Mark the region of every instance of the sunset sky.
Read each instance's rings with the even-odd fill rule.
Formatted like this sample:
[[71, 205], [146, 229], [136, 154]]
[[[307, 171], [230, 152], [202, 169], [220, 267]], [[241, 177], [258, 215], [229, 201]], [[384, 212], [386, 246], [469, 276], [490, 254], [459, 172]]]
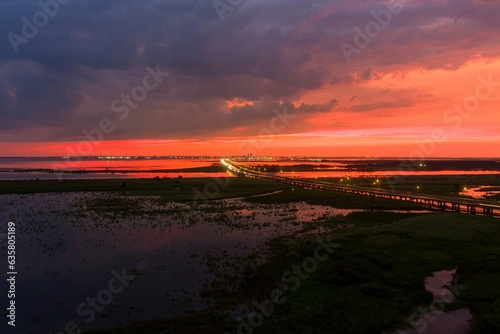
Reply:
[[25, 0], [0, 0], [0, 156], [125, 155], [296, 155], [423, 157], [500, 157], [500, 1], [474, 0], [390, 1], [214, 0], [42, 0], [45, 5]]

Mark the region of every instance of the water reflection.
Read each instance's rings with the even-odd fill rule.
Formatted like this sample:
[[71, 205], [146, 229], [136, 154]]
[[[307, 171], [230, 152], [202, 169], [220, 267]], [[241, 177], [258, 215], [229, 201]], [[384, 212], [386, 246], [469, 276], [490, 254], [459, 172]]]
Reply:
[[[187, 212], [177, 203], [161, 203], [157, 197], [118, 196], [108, 193], [69, 193], [59, 194], [0, 195], [0, 221], [16, 221], [18, 254], [17, 311], [24, 316], [17, 326], [21, 333], [61, 332], [68, 321], [76, 321], [82, 329], [116, 326], [123, 322], [163, 318], [205, 308], [214, 301], [199, 294], [227, 269], [231, 275], [237, 274], [236, 267], [220, 268], [225, 262], [237, 263], [240, 256], [251, 254], [264, 246], [265, 242], [276, 237], [297, 232], [309, 223], [349, 211], [303, 203], [276, 205], [253, 204], [237, 199], [209, 202]], [[120, 272], [122, 268], [139, 276], [89, 323], [77, 308], [109, 285], [112, 269]]]
[[185, 173], [181, 172], [173, 173], [139, 172], [128, 172], [106, 173], [62, 173], [60, 174], [44, 172], [0, 172], [0, 180], [33, 180], [37, 179], [50, 180], [61, 179], [68, 180], [91, 179], [110, 179], [151, 178], [155, 177], [166, 178], [177, 178], [180, 176], [184, 178], [207, 178], [212, 177], [216, 178], [223, 177], [235, 177], [234, 174], [226, 172], [195, 172]]
[[[29, 179], [102, 179], [125, 178], [151, 178], [156, 176], [174, 178], [179, 176], [186, 177], [222, 177], [225, 173], [202, 173], [174, 172], [184, 169], [216, 166], [220, 166], [219, 160], [208, 158], [191, 159], [183, 158], [179, 159], [133, 158], [112, 159], [82, 158], [80, 162], [76, 159], [46, 158], [0, 158], [0, 180]], [[289, 167], [303, 165], [317, 166], [318, 170], [287, 172], [278, 172], [277, 175], [290, 177], [307, 178], [325, 177], [332, 178], [350, 177], [354, 178], [365, 177], [414, 176], [443, 175], [487, 175], [500, 173], [494, 170], [445, 170], [435, 171], [407, 170], [359, 171], [346, 169], [346, 162], [331, 161], [327, 162], [309, 161], [294, 161], [269, 162], [265, 161], [244, 161], [245, 164], [256, 166], [268, 164], [276, 164]], [[74, 171], [76, 173], [50, 174], [50, 169]], [[89, 171], [85, 173], [78, 172], [84, 170]]]
[[[184, 178], [215, 177], [235, 177], [233, 173], [221, 172], [154, 172], [146, 171], [134, 172], [123, 170], [122, 171], [103, 173], [81, 173], [77, 172], [71, 173], [63, 173], [59, 174], [46, 172], [26, 172], [0, 171], [0, 180], [22, 180], [45, 179], [112, 179], [135, 178], [151, 178], [155, 177], [166, 178], [176, 178], [180, 176]], [[289, 172], [277, 173], [274, 175], [296, 178], [342, 178], [346, 177], [357, 178], [371, 178], [397, 176], [413, 176], [454, 175], [488, 175], [499, 174], [495, 171], [407, 171], [403, 172], [395, 171], [365, 172], [358, 172], [336, 171], [328, 172], [323, 171], [319, 172]], [[476, 196], [480, 195], [468, 190], [462, 194]], [[494, 194], [500, 193], [500, 191], [492, 191], [489, 193]]]
[[0, 170], [25, 169], [64, 169], [75, 170], [86, 169], [103, 170], [107, 169], [112, 170], [138, 170], [142, 171], [160, 169], [176, 169], [205, 167], [220, 163], [218, 159], [128, 159], [112, 159], [82, 158], [79, 162], [78, 158], [69, 159], [51, 158], [4, 158], [0, 157]]
[[303, 178], [314, 178], [318, 177], [325, 178], [340, 178], [348, 176], [352, 178], [363, 177], [372, 178], [394, 176], [421, 176], [466, 175], [494, 175], [500, 173], [497, 171], [482, 171], [460, 170], [427, 171], [378, 171], [374, 172], [350, 171], [340, 170], [342, 171], [330, 171], [326, 172], [322, 171], [312, 172], [279, 172], [275, 174], [279, 176]]
[[[425, 279], [425, 286], [426, 290], [432, 292], [435, 300], [430, 304], [428, 308], [419, 308], [425, 311], [418, 314], [421, 316], [416, 319], [410, 316], [413, 320], [414, 328], [396, 331], [394, 334], [417, 334], [421, 333], [436, 334], [448, 333], [453, 334], [467, 334], [469, 329], [469, 325], [472, 318], [470, 311], [466, 308], [444, 313], [447, 304], [451, 303], [456, 299], [453, 294], [446, 286], [454, 284], [454, 277], [456, 273], [456, 268], [452, 270], [445, 270], [436, 272]], [[442, 305], [443, 309], [439, 309]]]
[[467, 196], [475, 198], [485, 198], [499, 194], [500, 194], [500, 187], [483, 186], [479, 186], [477, 187], [469, 188], [465, 187], [460, 193], [460, 195]]

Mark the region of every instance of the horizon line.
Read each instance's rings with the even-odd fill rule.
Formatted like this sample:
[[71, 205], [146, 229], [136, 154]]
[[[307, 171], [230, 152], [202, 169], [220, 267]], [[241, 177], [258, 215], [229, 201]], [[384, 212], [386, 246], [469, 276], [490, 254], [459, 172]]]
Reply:
[[[196, 158], [212, 158], [216, 159], [227, 158], [248, 158], [247, 156], [239, 155], [177, 155], [102, 155], [80, 156], [0, 156], [0, 159], [17, 158], [23, 158], [27, 159], [32, 158], [69, 159], [99, 159], [103, 160], [112, 159], [125, 159], [132, 158], [136, 159], [141, 158], [166, 158], [170, 159], [187, 158], [191, 159]], [[423, 159], [417, 158], [400, 157], [390, 156], [337, 156], [315, 155], [308, 156], [300, 155], [263, 155], [261, 156], [253, 156], [251, 160], [259, 160], [259, 158], [289, 158], [293, 159], [296, 158], [305, 159], [318, 158], [341, 159], [347, 158], [350, 159], [356, 158], [363, 159], [381, 159], [404, 160], [427, 160], [450, 159], [500, 159], [500, 157], [487, 157], [483, 156], [471, 157], [444, 156], [438, 157], [427, 157]]]

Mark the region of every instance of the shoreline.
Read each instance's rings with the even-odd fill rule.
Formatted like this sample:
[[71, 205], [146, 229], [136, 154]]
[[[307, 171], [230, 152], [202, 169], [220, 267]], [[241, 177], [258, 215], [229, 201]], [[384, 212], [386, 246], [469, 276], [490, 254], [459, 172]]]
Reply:
[[[199, 295], [215, 298], [216, 303], [205, 309], [161, 320], [139, 321], [106, 329], [87, 329], [85, 333], [184, 333], [201, 332], [208, 333], [237, 332], [242, 323], [230, 316], [232, 310], [239, 305], [253, 305], [252, 300], [262, 304], [276, 288], [276, 280], [286, 275], [289, 289], [284, 290], [285, 303], [274, 306], [274, 312], [265, 317], [263, 323], [255, 328], [261, 333], [292, 332], [305, 332], [310, 325], [308, 318], [316, 319], [313, 325], [318, 332], [335, 329], [337, 333], [360, 332], [376, 332], [408, 327], [405, 319], [418, 308], [430, 305], [432, 298], [425, 289], [424, 279], [436, 271], [457, 268], [459, 282], [468, 286], [455, 302], [446, 306], [447, 311], [468, 307], [472, 311], [474, 329], [489, 332], [495, 313], [484, 307], [484, 300], [493, 305], [499, 299], [496, 270], [498, 250], [491, 246], [498, 244], [500, 236], [498, 222], [490, 218], [452, 213], [422, 213], [418, 204], [380, 199], [373, 201], [367, 197], [306, 189], [296, 189], [291, 186], [247, 178], [232, 178], [226, 187], [222, 187], [217, 195], [204, 203], [196, 217], [202, 217], [204, 213], [226, 211], [226, 219], [216, 218], [213, 223], [247, 234], [249, 230], [260, 231], [261, 225], [253, 225], [251, 216], [247, 224], [235, 223], [232, 214], [234, 206], [221, 207], [219, 200], [238, 197], [274, 212], [273, 205], [285, 205], [289, 213], [299, 212], [287, 208], [290, 203], [305, 202], [309, 204], [363, 210], [343, 215], [321, 215], [297, 233], [274, 238], [266, 244], [270, 247], [265, 253], [267, 261], [252, 270], [236, 275], [242, 278], [235, 291], [227, 293], [219, 288], [232, 280], [234, 267], [228, 266], [228, 273], [222, 269], [218, 279], [203, 289]], [[194, 189], [203, 189], [213, 178], [181, 179], [149, 179], [37, 181], [0, 181], [0, 194], [55, 193], [40, 199], [63, 197], [65, 192], [109, 192], [102, 196], [89, 195], [89, 201], [83, 207], [96, 213], [93, 219], [83, 217], [86, 227], [99, 226], [120, 231], [123, 223], [149, 214], [152, 219], [143, 222], [144, 226], [164, 225], [166, 231], [172, 227], [166, 223], [165, 215], [179, 215], [180, 222], [193, 216], [188, 212], [177, 211], [165, 206], [169, 202], [188, 203], [193, 201]], [[499, 178], [488, 176], [469, 178], [463, 177], [446, 177], [408, 178], [405, 182], [424, 182], [422, 187], [429, 191], [453, 192], [455, 183], [465, 180], [500, 184]], [[291, 276], [286, 273], [312, 257], [318, 244], [318, 238], [340, 244], [326, 261], [318, 261], [317, 269], [307, 272], [307, 276]], [[247, 256], [237, 257], [227, 263], [255, 264], [255, 254], [262, 254], [261, 250]], [[189, 221], [188, 225], [181, 224], [183, 232], [207, 221]], [[298, 217], [293, 221], [281, 221], [280, 226], [302, 221]], [[147, 199], [156, 205], [152, 206], [138, 205]], [[17, 196], [28, 202], [37, 196]], [[414, 184], [402, 183], [400, 189], [411, 188]], [[215, 262], [228, 260], [224, 252]], [[194, 252], [188, 248], [186, 257]], [[55, 219], [54, 228], [60, 224]], [[114, 225], [114, 219], [122, 223]]]
[[[477, 187], [485, 187], [485, 193], [500, 186], [500, 173], [492, 174], [446, 175], [407, 175], [401, 176], [398, 182], [394, 182], [391, 177], [379, 178], [375, 175], [367, 177], [350, 178], [347, 184], [347, 179], [338, 177], [312, 177], [303, 179], [315, 179], [336, 184], [354, 185], [384, 189], [391, 187], [398, 191], [406, 191], [455, 196], [467, 189]], [[239, 184], [245, 184], [253, 182], [253, 180], [232, 176], [226, 172], [220, 174], [216, 177], [204, 173], [196, 177], [162, 177], [154, 176], [149, 173], [144, 175], [149, 177], [122, 177], [118, 174], [116, 178], [100, 178], [92, 179], [88, 178], [76, 179], [16, 179], [0, 180], [0, 194], [15, 193], [19, 191], [29, 191], [36, 192], [71, 191], [72, 187], [79, 186], [100, 191], [114, 190], [124, 182], [130, 183], [146, 189], [151, 185], [156, 185], [164, 183], [175, 183], [182, 182], [186, 184], [198, 184], [203, 185], [218, 179], [228, 178]], [[381, 181], [373, 185], [377, 180]]]

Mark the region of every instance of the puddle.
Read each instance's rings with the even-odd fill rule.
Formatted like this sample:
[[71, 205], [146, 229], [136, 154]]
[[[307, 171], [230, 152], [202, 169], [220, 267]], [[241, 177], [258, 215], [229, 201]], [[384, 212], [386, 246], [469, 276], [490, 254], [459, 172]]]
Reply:
[[450, 290], [443, 288], [453, 282], [453, 277], [456, 273], [456, 268], [451, 270], [445, 270], [434, 272], [432, 276], [427, 277], [425, 280], [425, 287], [427, 291], [432, 292], [435, 298], [439, 298], [443, 299], [442, 294]]
[[460, 195], [464, 196], [468, 196], [473, 198], [486, 199], [490, 197], [495, 195], [500, 194], [500, 187], [484, 186], [478, 186], [480, 187], [469, 188], [465, 187], [460, 193]]
[[[454, 301], [455, 298], [452, 292], [444, 286], [453, 285], [453, 280], [456, 273], [456, 267], [455, 269], [439, 271], [434, 273], [425, 279], [425, 288], [433, 294], [434, 298], [433, 302], [427, 307], [421, 308], [422, 312], [417, 315], [413, 313], [409, 316], [414, 321], [413, 328], [398, 330], [391, 334], [418, 334], [422, 333], [431, 334], [467, 334], [469, 329], [469, 324], [472, 319], [472, 315], [467, 308], [461, 309], [446, 313], [446, 305]], [[442, 305], [444, 312], [441, 312], [440, 304]]]
[[[239, 259], [264, 248], [266, 242], [277, 237], [296, 233], [311, 223], [319, 222], [341, 213], [346, 214], [352, 211], [304, 203], [272, 204], [249, 203], [237, 198], [203, 203], [188, 211], [182, 210], [183, 204], [163, 203], [157, 197], [122, 196], [111, 193], [86, 193], [52, 194], [0, 195], [0, 221], [16, 221], [18, 252], [17, 256], [19, 279], [18, 312], [28, 319], [17, 326], [20, 332], [60, 332], [69, 321], [76, 321], [82, 329], [87, 329], [117, 326], [124, 321], [151, 320], [181, 315], [191, 310], [197, 311], [211, 305], [214, 299], [203, 297], [202, 292], [221, 276], [228, 275], [238, 277], [238, 266], [249, 263], [239, 263]], [[112, 269], [121, 272], [123, 267], [128, 272], [140, 273], [138, 278], [88, 323], [84, 312], [77, 312], [78, 306], [107, 286]], [[251, 265], [259, 263], [260, 258], [249, 260]], [[262, 258], [265, 252], [258, 252]]]
[[[201, 203], [185, 209], [188, 205], [162, 202], [160, 198], [152, 196], [125, 196], [114, 193], [99, 193], [83, 192], [16, 195], [0, 195], [0, 221], [12, 221], [16, 222], [17, 261], [19, 292], [16, 296], [17, 310], [26, 320], [18, 324], [19, 332], [60, 332], [69, 321], [76, 321], [83, 330], [116, 326], [125, 321], [137, 321], [167, 318], [207, 308], [213, 303], [212, 297], [203, 297], [203, 291], [221, 277], [239, 277], [240, 266], [258, 264], [265, 255], [265, 243], [274, 238], [299, 232], [310, 226], [321, 229], [321, 223], [339, 215], [361, 210], [348, 210], [302, 202], [283, 204], [270, 204], [252, 203], [236, 198]], [[123, 267], [126, 272], [138, 273], [138, 277], [89, 322], [85, 312], [78, 311], [79, 305], [108, 286], [112, 269], [121, 272]], [[239, 260], [255, 252], [258, 256], [247, 261]]]

